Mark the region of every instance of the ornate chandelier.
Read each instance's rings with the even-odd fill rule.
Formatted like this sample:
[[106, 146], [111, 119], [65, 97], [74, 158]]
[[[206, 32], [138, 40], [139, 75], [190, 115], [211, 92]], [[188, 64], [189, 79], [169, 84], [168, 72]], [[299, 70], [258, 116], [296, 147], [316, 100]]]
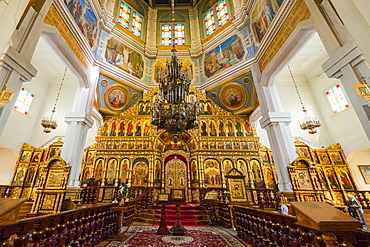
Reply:
[[56, 99], [52, 113], [50, 117], [43, 117], [45, 118], [41, 121], [41, 125], [42, 125], [44, 129], [42, 130], [46, 133], [50, 133], [52, 129], [53, 130], [56, 129], [58, 125], [57, 118], [54, 117], [54, 113], [56, 112], [56, 107], [59, 97], [60, 93], [65, 77], [67, 69], [68, 68], [66, 68], [60, 85]]
[[309, 116], [306, 109], [305, 108], [297, 86], [293, 76], [289, 65], [288, 64], [288, 68], [293, 82], [298, 96], [301, 104], [304, 115], [304, 117], [303, 119], [299, 121], [300, 127], [303, 130], [308, 130], [309, 135], [310, 134], [314, 134], [317, 133], [317, 128], [321, 126], [321, 124], [319, 120], [315, 117], [313, 117]]
[[[196, 98], [192, 101], [189, 94], [190, 80], [185, 74], [183, 66], [176, 56], [176, 51], [174, 41], [175, 35], [173, 35], [172, 44], [172, 55], [170, 61], [166, 61], [166, 71], [159, 79], [159, 91], [155, 102], [153, 102], [151, 111], [152, 115], [152, 124], [157, 126], [158, 128], [163, 129], [172, 134], [174, 143], [177, 143], [179, 134], [184, 131], [198, 126], [199, 104]], [[172, 19], [173, 23], [172, 27], [174, 30], [174, 5], [172, 5]]]

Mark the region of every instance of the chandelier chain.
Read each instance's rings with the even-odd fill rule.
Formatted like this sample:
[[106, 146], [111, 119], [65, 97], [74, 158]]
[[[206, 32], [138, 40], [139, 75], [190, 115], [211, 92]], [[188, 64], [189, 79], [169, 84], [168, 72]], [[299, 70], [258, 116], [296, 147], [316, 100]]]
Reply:
[[63, 77], [62, 78], [62, 79], [58, 92], [54, 106], [53, 110], [51, 111], [54, 112], [56, 111], [56, 107], [60, 94], [65, 78], [66, 72], [67, 72], [67, 68], [66, 66]]
[[300, 103], [304, 112], [306, 112], [306, 110], [304, 106], [303, 101], [300, 94], [296, 83], [291, 70], [289, 64], [288, 67], [291, 77], [297, 93], [298, 97], [300, 101]]

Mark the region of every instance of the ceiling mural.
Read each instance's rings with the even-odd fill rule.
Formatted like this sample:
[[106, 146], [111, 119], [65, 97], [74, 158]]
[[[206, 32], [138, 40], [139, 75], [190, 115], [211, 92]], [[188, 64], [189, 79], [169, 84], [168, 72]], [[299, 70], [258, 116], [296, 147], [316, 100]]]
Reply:
[[103, 113], [108, 114], [117, 114], [126, 110], [138, 101], [142, 96], [142, 91], [129, 87], [123, 83], [119, 81], [105, 75], [101, 74], [99, 78], [97, 90], [97, 102], [99, 110]]
[[242, 42], [241, 38], [235, 34], [222, 43], [204, 55], [204, 70], [205, 76], [209, 77], [226, 69], [237, 63], [242, 60], [245, 53]]
[[106, 46], [105, 55], [105, 61], [108, 63], [118, 67], [127, 72], [139, 78], [143, 78], [144, 66], [144, 61], [142, 55], [125, 45], [116, 38], [110, 38], [107, 42]]
[[253, 80], [252, 75], [250, 70], [247, 71], [224, 82], [211, 89], [206, 92], [207, 96], [211, 99], [218, 105], [225, 110], [231, 112], [235, 114], [249, 114], [256, 108], [257, 104], [257, 99], [255, 91], [253, 84]]

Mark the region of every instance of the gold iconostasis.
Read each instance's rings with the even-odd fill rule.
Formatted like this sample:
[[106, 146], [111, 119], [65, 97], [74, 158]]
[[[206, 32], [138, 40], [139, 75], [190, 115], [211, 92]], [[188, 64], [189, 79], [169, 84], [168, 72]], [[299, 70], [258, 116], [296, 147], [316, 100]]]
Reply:
[[[211, 190], [230, 190], [231, 201], [240, 202], [257, 202], [257, 192], [265, 190], [276, 191], [278, 182], [271, 150], [261, 145], [254, 129], [250, 126], [247, 115], [234, 115], [218, 106], [203, 93], [191, 87], [190, 97], [196, 96], [202, 106], [198, 128], [181, 133], [178, 143], [174, 143], [170, 134], [151, 125], [150, 105], [152, 100], [156, 100], [157, 88], [147, 93], [126, 111], [105, 120], [96, 137], [96, 143], [85, 149], [82, 159], [80, 177], [81, 185], [86, 184], [92, 179], [99, 181], [98, 202], [110, 202], [114, 196], [115, 189], [122, 183], [130, 183], [132, 188], [154, 187], [154, 200], [161, 193], [168, 193], [173, 188], [185, 189], [187, 201], [199, 201], [199, 187], [206, 187]], [[339, 144], [334, 145], [326, 149], [313, 149], [306, 144], [296, 141], [296, 146], [299, 157], [288, 166], [297, 201], [321, 200], [334, 200], [343, 201], [346, 191], [358, 190], [343, 152]], [[11, 184], [16, 187], [12, 196], [34, 198], [34, 191], [39, 185], [38, 170], [60, 152], [62, 142], [57, 142], [45, 149], [36, 149], [27, 144], [22, 147]]]

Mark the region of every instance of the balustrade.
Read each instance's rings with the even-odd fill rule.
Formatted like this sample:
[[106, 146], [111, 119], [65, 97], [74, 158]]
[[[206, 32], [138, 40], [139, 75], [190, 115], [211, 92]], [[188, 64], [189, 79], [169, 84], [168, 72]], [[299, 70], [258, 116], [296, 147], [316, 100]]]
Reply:
[[[356, 232], [351, 231], [345, 232], [341, 232], [325, 233], [297, 224], [297, 220], [295, 216], [281, 215], [283, 214], [267, 211], [252, 208], [238, 207], [239, 206], [233, 208], [235, 217], [234, 221], [238, 236], [251, 245], [260, 247], [267, 246], [298, 247], [311, 247], [318, 246], [322, 247], [329, 246], [345, 246], [345, 241], [356, 247], [367, 247], [370, 243], [370, 233], [360, 231]], [[335, 245], [328, 245], [332, 241], [336, 242]]]
[[117, 223], [118, 212], [111, 210], [114, 204], [107, 204], [107, 205], [68, 211], [59, 213], [24, 219], [14, 224], [0, 226], [0, 246], [14, 246], [18, 247], [31, 246], [35, 247], [40, 246], [47, 247], [68, 246], [75, 247], [86, 246], [91, 247], [95, 246], [103, 240], [112, 235], [117, 233], [120, 227]]

